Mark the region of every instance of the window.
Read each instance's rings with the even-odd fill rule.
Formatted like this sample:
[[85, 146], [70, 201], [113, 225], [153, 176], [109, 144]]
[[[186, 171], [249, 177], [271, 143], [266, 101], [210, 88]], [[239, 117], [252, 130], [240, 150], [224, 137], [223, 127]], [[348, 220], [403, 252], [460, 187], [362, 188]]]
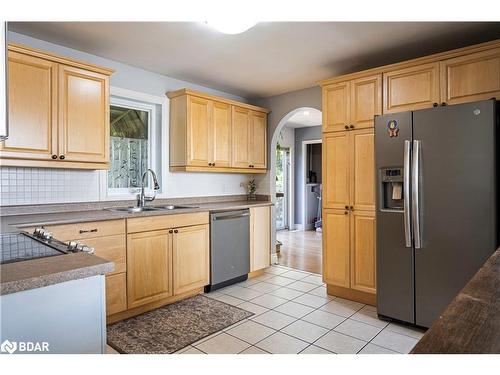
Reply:
[[110, 109], [110, 167], [107, 173], [107, 195], [129, 195], [141, 187], [142, 174], [149, 168], [154, 168], [154, 140], [156, 117], [156, 110], [154, 105], [132, 100], [112, 97]]

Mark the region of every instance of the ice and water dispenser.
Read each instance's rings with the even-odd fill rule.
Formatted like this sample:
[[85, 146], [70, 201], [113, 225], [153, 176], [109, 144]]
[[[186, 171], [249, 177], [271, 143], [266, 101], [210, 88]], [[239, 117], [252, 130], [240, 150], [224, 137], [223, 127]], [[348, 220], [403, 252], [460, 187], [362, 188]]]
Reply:
[[380, 171], [381, 195], [381, 209], [384, 210], [403, 211], [404, 207], [403, 176], [403, 168], [381, 168]]

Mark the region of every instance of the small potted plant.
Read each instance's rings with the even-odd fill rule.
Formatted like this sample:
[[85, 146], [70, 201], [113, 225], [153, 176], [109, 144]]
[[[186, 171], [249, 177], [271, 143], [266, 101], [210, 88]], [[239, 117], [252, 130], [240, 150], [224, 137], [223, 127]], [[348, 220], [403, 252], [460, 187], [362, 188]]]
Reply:
[[250, 200], [256, 200], [256, 192], [257, 186], [254, 178], [247, 181], [246, 185], [245, 186], [242, 182], [242, 185], [244, 185], [247, 191], [247, 199]]

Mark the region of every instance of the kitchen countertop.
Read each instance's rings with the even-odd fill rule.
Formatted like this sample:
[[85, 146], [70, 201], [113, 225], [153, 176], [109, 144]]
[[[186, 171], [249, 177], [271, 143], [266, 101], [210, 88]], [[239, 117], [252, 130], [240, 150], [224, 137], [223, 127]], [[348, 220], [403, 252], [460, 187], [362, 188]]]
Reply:
[[[76, 279], [112, 272], [114, 268], [114, 263], [90, 254], [76, 253], [0, 265], [0, 295], [12, 293], [41, 287]], [[239, 200], [235, 201], [222, 201], [202, 203], [193, 203], [197, 208], [186, 208], [171, 210], [163, 210], [133, 213], [113, 211], [106, 209], [87, 209], [79, 211], [63, 212], [48, 212], [42, 213], [1, 216], [1, 233], [12, 233], [21, 231], [27, 227], [46, 225], [64, 224], [121, 219], [150, 216], [169, 215], [198, 212], [232, 210], [273, 205], [270, 201], [258, 200], [254, 201]], [[160, 206], [166, 203], [155, 203]]]
[[464, 354], [469, 353], [500, 354], [500, 248], [495, 252], [448, 306], [439, 318], [425, 334], [413, 349], [411, 354], [431, 354], [435, 353]]

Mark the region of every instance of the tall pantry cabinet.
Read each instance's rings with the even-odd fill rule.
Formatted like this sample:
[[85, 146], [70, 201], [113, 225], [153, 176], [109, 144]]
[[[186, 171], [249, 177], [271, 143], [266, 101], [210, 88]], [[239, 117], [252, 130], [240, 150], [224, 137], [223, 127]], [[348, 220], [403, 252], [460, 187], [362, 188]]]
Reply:
[[368, 303], [373, 303], [375, 299], [376, 282], [375, 277], [375, 242], [374, 141], [373, 120], [374, 116], [382, 113], [382, 75], [379, 74], [333, 84], [323, 87], [323, 111], [324, 115], [323, 132], [323, 231], [323, 278], [328, 286], [329, 293], [352, 299], [356, 299]]

